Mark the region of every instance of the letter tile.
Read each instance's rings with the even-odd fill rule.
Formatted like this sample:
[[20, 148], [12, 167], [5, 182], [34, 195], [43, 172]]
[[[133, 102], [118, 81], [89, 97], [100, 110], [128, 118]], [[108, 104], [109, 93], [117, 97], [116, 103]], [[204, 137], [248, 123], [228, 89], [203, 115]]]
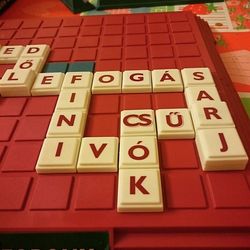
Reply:
[[6, 70], [3, 76], [0, 80], [0, 92], [1, 96], [5, 97], [10, 96], [29, 96], [31, 95], [30, 91], [33, 83], [35, 79], [35, 73], [31, 70], [22, 70], [24, 71], [16, 70], [15, 70], [10, 69]]
[[121, 112], [121, 127], [120, 132], [121, 130], [121, 136], [130, 136], [141, 135], [146, 136], [144, 135], [156, 136], [156, 129], [154, 111], [149, 109], [145, 109], [147, 110], [125, 110]]
[[0, 52], [0, 64], [7, 64], [16, 63], [20, 55], [24, 48], [24, 46], [19, 46], [19, 45], [17, 46], [5, 46], [1, 47]]
[[159, 170], [155, 169], [147, 169], [143, 170], [135, 169], [123, 169], [119, 171], [118, 189], [117, 212], [159, 212], [163, 211], [163, 203], [161, 183], [161, 179]]
[[83, 111], [81, 112], [87, 113], [88, 111], [89, 106], [91, 97], [90, 91], [88, 89], [80, 88], [75, 88], [71, 89], [63, 89], [60, 94], [57, 102], [56, 109], [56, 110], [71, 109], [71, 110], [80, 109]]
[[233, 127], [235, 126], [228, 108], [226, 103], [224, 102], [214, 102], [213, 104], [199, 103], [192, 105], [191, 114], [193, 121], [195, 129], [195, 130], [203, 128], [224, 127]]
[[195, 135], [192, 121], [189, 110], [187, 109], [158, 109], [160, 110], [156, 110], [157, 132], [159, 140], [160, 139], [189, 139], [194, 138], [194, 134]]
[[50, 51], [50, 47], [49, 46], [45, 44], [40, 44], [42, 45], [27, 45], [23, 51], [21, 55], [21, 57], [26, 58], [41, 58], [44, 63], [46, 61]]
[[210, 68], [186, 68], [181, 70], [182, 77], [184, 85], [184, 87], [187, 87], [201, 85], [207, 84], [205, 85], [214, 85], [214, 81], [211, 73], [209, 69]]
[[183, 85], [181, 75], [179, 70], [177, 69], [164, 69], [160, 70], [153, 70], [152, 72], [153, 92], [182, 92], [183, 90]]
[[82, 137], [84, 131], [86, 120], [86, 114], [79, 110], [58, 110], [53, 113], [53, 114], [49, 127], [47, 134], [47, 137]]
[[80, 139], [76, 138], [46, 138], [44, 141], [38, 160], [36, 167], [36, 173], [72, 173], [76, 172], [76, 168], [78, 156], [80, 145]]
[[133, 70], [131, 71], [124, 71], [123, 73], [122, 88], [122, 92], [125, 93], [139, 93], [150, 92], [152, 91], [151, 80], [151, 75], [150, 71], [146, 70]]
[[236, 170], [241, 170], [245, 169], [248, 161], [248, 157], [244, 148], [242, 144], [239, 136], [235, 128], [217, 128], [215, 129], [202, 129], [197, 131], [196, 138], [196, 143], [200, 158], [203, 170], [206, 171]]
[[82, 139], [81, 147], [80, 149], [80, 153], [77, 166], [77, 171], [80, 172], [117, 172], [118, 156], [118, 143], [119, 139], [116, 137], [86, 137]]
[[64, 79], [62, 87], [63, 89], [66, 88], [86, 88], [91, 89], [92, 81], [93, 77], [93, 73], [91, 72], [67, 72]]
[[94, 75], [93, 83], [92, 88], [92, 92], [93, 94], [97, 94], [101, 93], [104, 94], [117, 93], [121, 93], [122, 73], [119, 71], [109, 71], [105, 72], [96, 72]]
[[60, 93], [61, 87], [64, 77], [64, 73], [39, 73], [37, 76], [33, 86], [31, 90], [32, 96], [57, 95], [61, 94]]
[[32, 70], [37, 74], [41, 72], [43, 68], [44, 64], [44, 63], [41, 57], [35, 58], [30, 58], [20, 57], [17, 61], [13, 69], [14, 70]]
[[159, 163], [158, 150], [157, 141], [156, 137], [152, 136], [140, 136], [136, 137], [121, 137], [120, 139], [119, 168], [122, 169], [130, 168], [135, 169], [158, 168], [159, 168]]
[[221, 101], [220, 97], [217, 90], [215, 86], [193, 86], [185, 89], [185, 96], [188, 107], [191, 108], [191, 106], [195, 103], [210, 103], [211, 105], [215, 102]]

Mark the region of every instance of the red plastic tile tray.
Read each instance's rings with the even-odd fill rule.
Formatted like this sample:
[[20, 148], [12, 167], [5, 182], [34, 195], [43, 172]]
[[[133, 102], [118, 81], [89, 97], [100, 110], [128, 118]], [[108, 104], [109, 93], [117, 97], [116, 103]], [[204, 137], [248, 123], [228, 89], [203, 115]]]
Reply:
[[[17, 98], [0, 98], [0, 232], [8, 233], [21, 232], [75, 232], [104, 231], [109, 233], [110, 249], [118, 250], [135, 249], [250, 249], [250, 165], [244, 171], [212, 172], [203, 172], [200, 163], [194, 140], [159, 140], [160, 167], [164, 201], [164, 211], [160, 213], [117, 213], [116, 208], [118, 175], [113, 173], [62, 174], [38, 175], [35, 171], [35, 165], [58, 97], [19, 97]], [[212, 73], [222, 100], [227, 102], [239, 134], [247, 152], [250, 153], [250, 124], [241, 104], [215, 48], [212, 35], [207, 24], [190, 13], [172, 13], [78, 17], [69, 19], [21, 20], [0, 20], [0, 45], [38, 44], [45, 43], [51, 46], [52, 50], [48, 62], [95, 61], [95, 71], [117, 70], [175, 68], [181, 69], [185, 67], [209, 67]], [[119, 136], [119, 124], [120, 112], [125, 109], [152, 109], [174, 107], [187, 107], [183, 93], [138, 94], [96, 95], [92, 96], [85, 136]], [[12, 65], [0, 65], [1, 74]]]

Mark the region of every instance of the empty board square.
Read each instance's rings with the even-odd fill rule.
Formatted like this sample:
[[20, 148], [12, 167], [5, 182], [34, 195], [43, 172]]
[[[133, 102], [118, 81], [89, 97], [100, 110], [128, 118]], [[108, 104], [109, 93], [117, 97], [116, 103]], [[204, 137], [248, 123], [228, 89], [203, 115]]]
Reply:
[[176, 62], [174, 58], [152, 58], [151, 62], [152, 62], [151, 70], [158, 69], [162, 69], [167, 68], [172, 69], [177, 68], [176, 66]]
[[[190, 169], [197, 168], [199, 167], [198, 156], [194, 140], [189, 140], [185, 139], [187, 140], [160, 140], [159, 143], [159, 155], [162, 165], [160, 166], [166, 169]], [[179, 152], [181, 148], [186, 150], [181, 150], [181, 154], [180, 152], [181, 157], [176, 157], [177, 152]]]
[[79, 31], [79, 27], [61, 27], [58, 33], [59, 38], [60, 37], [73, 37], [77, 36]]
[[39, 38], [52, 38], [56, 37], [56, 35], [58, 31], [58, 29], [56, 28], [41, 28], [43, 29], [39, 29], [37, 32], [36, 37]]
[[103, 29], [104, 35], [122, 35], [123, 33], [123, 26], [121, 25], [108, 25], [110, 26], [105, 26]]
[[189, 43], [195, 43], [196, 41], [194, 36], [193, 33], [189, 32], [181, 32], [179, 33], [174, 33], [173, 35], [174, 43], [178, 44]]
[[130, 34], [132, 35], [127, 35], [125, 39], [125, 43], [127, 46], [142, 45], [146, 45], [146, 36], [143, 34]]
[[191, 29], [190, 25], [186, 22], [174, 22], [170, 24], [170, 29], [171, 27], [172, 32], [182, 32], [191, 31]]
[[186, 105], [185, 99], [183, 93], [155, 93], [153, 96], [153, 105], [154, 109], [158, 109], [173, 108], [185, 108], [186, 106]]
[[55, 48], [74, 48], [76, 40], [76, 38], [72, 37], [66, 37], [62, 38], [59, 38], [54, 40], [53, 46], [52, 49]]
[[174, 57], [174, 54], [172, 46], [166, 45], [152, 45], [150, 49], [151, 57], [154, 58], [161, 58]]
[[207, 175], [208, 184], [210, 192], [210, 195], [212, 199], [213, 205], [216, 208], [249, 208], [250, 206], [249, 195], [250, 197], [250, 190], [245, 176], [241, 173], [236, 173], [228, 172], [226, 173], [211, 173]]
[[27, 98], [23, 97], [16, 97], [14, 98], [0, 98], [0, 116], [17, 116], [21, 115], [24, 108], [25, 108], [25, 103], [26, 105]]
[[57, 49], [53, 49], [50, 54], [48, 60], [51, 62], [66, 62], [70, 61], [72, 56], [72, 52], [73, 52], [71, 48], [67, 48], [61, 49], [63, 48], [59, 48]]
[[42, 141], [26, 141], [24, 142], [14, 142], [7, 150], [5, 159], [3, 163], [2, 170], [4, 172], [27, 172], [27, 171], [31, 172], [35, 171], [35, 167], [40, 151], [42, 145]]
[[15, 35], [14, 37], [17, 39], [30, 38], [31, 40], [34, 36], [35, 38], [35, 35], [37, 31], [36, 29], [19, 29]]
[[152, 24], [148, 24], [148, 32], [151, 33], [166, 33], [168, 32], [168, 28], [166, 23], [156, 23]]
[[1, 145], [0, 143], [0, 164], [1, 162], [6, 150], [6, 146], [5, 145]]
[[40, 175], [36, 177], [30, 203], [30, 210], [67, 210], [70, 200], [70, 194], [73, 181], [71, 176], [48, 176], [50, 175], [42, 176]]
[[[111, 36], [105, 36], [101, 37], [101, 42], [100, 42], [103, 47], [117, 46], [121, 47], [123, 43], [123, 37], [119, 35], [113, 35]], [[95, 45], [98, 46], [98, 44]], [[89, 46], [84, 46], [87, 47]]]
[[[94, 209], [92, 210], [99, 209], [114, 209], [114, 203], [116, 191], [116, 179], [115, 175], [111, 174], [107, 174], [101, 173], [103, 174], [87, 174], [77, 177], [76, 190], [75, 209], [77, 210]], [[93, 195], [88, 195], [91, 193]]]
[[[97, 47], [99, 42], [99, 37], [97, 36], [86, 36], [84, 37], [79, 37], [77, 38], [76, 47], [85, 47], [83, 48], [90, 47]], [[112, 40], [112, 36], [111, 39], [109, 40]]]
[[0, 204], [0, 210], [20, 210], [24, 207], [26, 198], [27, 197], [30, 185], [31, 179], [30, 177], [11, 177], [3, 176], [5, 177], [0, 177], [0, 198], [2, 202]]
[[91, 61], [78, 61], [80, 62], [75, 62], [69, 63], [68, 69], [67, 72], [93, 72], [94, 70], [95, 62]]
[[184, 171], [179, 173], [172, 173], [164, 174], [164, 184], [165, 192], [167, 200], [167, 208], [183, 208], [181, 209], [188, 208], [206, 208], [207, 204], [204, 187], [203, 186], [203, 182], [202, 177], [198, 174], [197, 174]]
[[8, 117], [3, 117], [1, 118], [0, 119], [0, 141], [9, 141], [11, 138], [13, 134], [17, 124], [17, 119], [11, 117], [7, 118]]
[[198, 45], [190, 44], [179, 44], [175, 46], [175, 47], [177, 54], [178, 57], [193, 57], [200, 56], [200, 52], [198, 47], [196, 46]]
[[65, 73], [67, 72], [68, 64], [68, 63], [59, 62], [57, 63], [46, 63], [43, 69], [43, 73], [54, 73], [58, 72]]
[[149, 34], [149, 43], [152, 45], [166, 44], [170, 44], [171, 42], [169, 34], [161, 33], [159, 34]]
[[144, 94], [126, 94], [122, 95], [122, 103], [121, 110], [127, 110], [144, 109], [152, 109], [151, 95], [146, 93]]
[[130, 46], [125, 49], [125, 55], [126, 59], [141, 59], [145, 58], [146, 60], [147, 56], [147, 50], [146, 46]]
[[72, 60], [75, 61], [94, 61], [96, 60], [97, 50], [96, 48], [78, 48], [73, 51]]
[[122, 59], [122, 48], [116, 47], [104, 47], [100, 49], [99, 48], [98, 55], [98, 59], [103, 60], [111, 60]]

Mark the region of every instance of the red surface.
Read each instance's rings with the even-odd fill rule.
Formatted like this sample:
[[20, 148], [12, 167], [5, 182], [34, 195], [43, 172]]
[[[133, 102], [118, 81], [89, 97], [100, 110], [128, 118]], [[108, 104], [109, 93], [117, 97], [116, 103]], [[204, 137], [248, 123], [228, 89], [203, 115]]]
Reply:
[[[171, 249], [175, 248], [190, 249], [230, 249], [247, 249], [250, 245], [250, 173], [249, 166], [243, 171], [212, 173], [202, 172], [194, 140], [164, 140], [158, 142], [164, 205], [164, 211], [160, 213], [116, 213], [117, 189], [117, 173], [103, 173], [38, 175], [34, 169], [42, 142], [45, 137], [49, 122], [54, 109], [57, 97], [17, 97], [15, 98], [0, 98], [0, 232], [33, 231], [50, 231], [56, 229], [60, 231], [108, 231], [110, 235], [111, 250], [138, 249]], [[208, 30], [208, 26], [189, 13], [161, 13], [157, 14], [123, 15], [108, 17], [92, 17], [37, 20], [3, 20], [0, 29], [0, 44], [47, 43], [53, 47], [48, 60], [62, 62], [85, 60], [95, 60], [95, 70], [112, 70], [147, 69], [195, 67], [210, 67], [222, 99], [226, 100], [245, 148], [250, 153], [250, 130], [249, 121], [244, 111], [214, 47], [214, 42]], [[184, 108], [186, 104], [183, 93], [149, 93], [139, 94], [96, 95], [92, 97], [84, 136], [120, 136], [120, 112], [125, 109]], [[1, 75], [10, 66], [0, 66]]]

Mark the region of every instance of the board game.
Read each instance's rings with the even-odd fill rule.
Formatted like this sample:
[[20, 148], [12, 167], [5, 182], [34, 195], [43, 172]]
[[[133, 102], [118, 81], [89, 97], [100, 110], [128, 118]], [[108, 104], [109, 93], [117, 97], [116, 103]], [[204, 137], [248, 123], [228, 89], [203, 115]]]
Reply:
[[220, 58], [215, 49], [213, 37], [207, 23], [189, 12], [100, 16], [24, 20], [0, 20], [0, 193], [0, 249], [109, 249], [113, 250], [142, 249], [245, 249], [250, 248], [250, 176], [249, 167], [250, 145], [250, 127], [249, 120]]

